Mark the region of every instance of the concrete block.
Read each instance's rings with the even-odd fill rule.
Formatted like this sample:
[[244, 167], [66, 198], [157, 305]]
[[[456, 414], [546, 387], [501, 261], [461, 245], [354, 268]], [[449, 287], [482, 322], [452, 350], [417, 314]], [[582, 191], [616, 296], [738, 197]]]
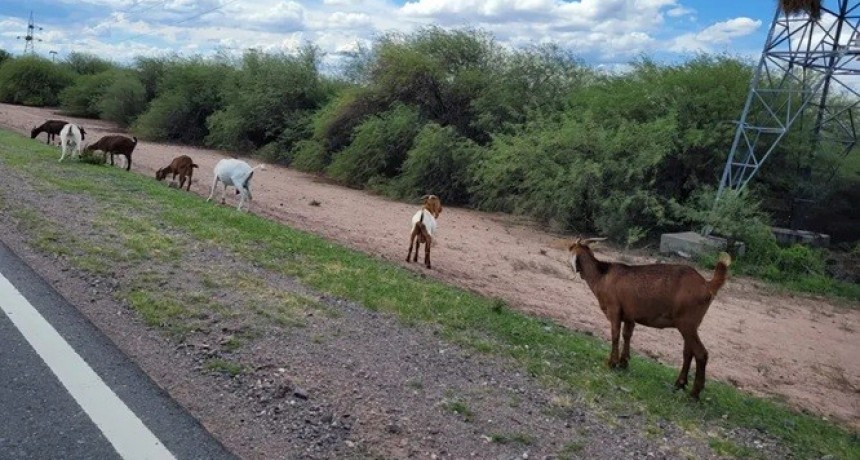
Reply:
[[[679, 233], [669, 233], [661, 235], [660, 246], [660, 252], [666, 254], [674, 254], [689, 258], [697, 255], [725, 251], [727, 247], [727, 241], [723, 238], [712, 236], [703, 236], [696, 232], [683, 232]], [[745, 248], [743, 243], [736, 242], [736, 254], [743, 255]]]
[[829, 235], [809, 231], [797, 230], [793, 230], [785, 228], [773, 227], [772, 230], [779, 244], [786, 245], [801, 244], [815, 247], [828, 248], [831, 240]]

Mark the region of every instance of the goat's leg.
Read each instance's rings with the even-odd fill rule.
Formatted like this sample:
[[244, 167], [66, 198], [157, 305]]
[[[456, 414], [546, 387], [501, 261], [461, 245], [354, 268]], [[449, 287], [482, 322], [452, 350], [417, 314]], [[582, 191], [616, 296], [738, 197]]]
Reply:
[[[611, 329], [611, 340], [612, 338], [611, 352], [607, 364], [611, 368], [616, 368], [619, 364], [619, 343], [621, 324], [620, 318], [616, 316], [611, 318], [610, 317]], [[611, 309], [606, 310], [611, 312]]]
[[[190, 186], [192, 181], [193, 173], [193, 168], [191, 168], [188, 173], [187, 176], [187, 186], [186, 190], [189, 191], [190, 191]], [[181, 185], [180, 188], [181, 190]]]
[[226, 204], [226, 196], [227, 186], [226, 182], [224, 183], [223, 184], [223, 191], [221, 201], [221, 205]]
[[242, 210], [242, 207], [246, 199], [246, 192], [244, 189], [240, 189], [240, 198], [237, 210], [240, 211]]
[[424, 259], [425, 265], [427, 269], [431, 269], [430, 252], [430, 250], [432, 242], [432, 238], [428, 235], [426, 236], [425, 237], [425, 257]]
[[62, 162], [66, 155], [67, 149], [65, 144], [63, 144], [62, 147], [61, 152], [62, 150], [61, 156], [59, 160], [59, 162]]
[[627, 320], [623, 324], [623, 333], [622, 331], [624, 342], [623, 347], [620, 359], [620, 367], [626, 369], [628, 366], [630, 354], [630, 350], [631, 340], [633, 332], [635, 326], [635, 322]]
[[219, 180], [217, 176], [214, 179], [210, 189], [210, 193], [206, 201], [209, 202], [213, 197]]
[[694, 330], [692, 336], [694, 340], [692, 344], [692, 349], [696, 362], [696, 371], [694, 383], [690, 396], [696, 400], [699, 400], [699, 396], [704, 387], [707, 363], [708, 359], [708, 353], [706, 349], [698, 336], [698, 332]]
[[[412, 256], [413, 246], [415, 242], [417, 235], [418, 234], [414, 231], [413, 231], [410, 236], [410, 240], [408, 253], [407, 256], [406, 261], [409, 262]], [[417, 253], [417, 249], [416, 247], [416, 251]]]
[[685, 388], [688, 382], [688, 378], [689, 370], [693, 356], [692, 345], [692, 341], [685, 336], [684, 340], [683, 361], [681, 369], [675, 384], [675, 389], [681, 389]]
[[126, 156], [125, 154], [126, 164], [126, 171], [130, 171], [130, 168], [132, 163], [131, 154], [127, 154]]
[[417, 263], [418, 255], [422, 241], [422, 236], [419, 234], [416, 239], [414, 256], [413, 257], [412, 261]]

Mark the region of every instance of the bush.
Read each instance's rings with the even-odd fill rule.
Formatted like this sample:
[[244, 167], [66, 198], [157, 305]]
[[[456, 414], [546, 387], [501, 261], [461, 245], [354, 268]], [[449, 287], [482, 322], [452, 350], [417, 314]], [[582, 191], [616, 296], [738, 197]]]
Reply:
[[67, 68], [78, 75], [94, 75], [117, 69], [115, 65], [109, 61], [100, 58], [94, 54], [77, 52], [71, 52], [61, 65]]
[[135, 74], [128, 72], [122, 72], [105, 90], [97, 104], [97, 108], [101, 119], [115, 122], [122, 126], [128, 126], [146, 109], [145, 88]]
[[60, 95], [60, 105], [64, 113], [72, 116], [87, 117], [94, 118], [98, 117], [100, 112], [98, 104], [106, 90], [118, 79], [122, 78], [119, 72], [115, 71], [108, 71], [90, 75], [83, 75], [76, 78], [75, 83], [62, 91]]
[[478, 158], [480, 147], [472, 141], [460, 135], [451, 127], [442, 127], [435, 123], [428, 123], [416, 137], [413, 148], [409, 150], [400, 175], [391, 189], [394, 195], [404, 198], [412, 198], [426, 194], [436, 194], [444, 203], [457, 204], [469, 204], [471, 195], [470, 190], [473, 179], [472, 167]]
[[486, 209], [527, 214], [560, 230], [598, 233], [622, 241], [629, 239], [628, 229], [639, 228], [651, 230], [665, 221], [668, 202], [654, 191], [654, 171], [670, 150], [675, 126], [672, 116], [644, 123], [624, 121], [613, 127], [595, 120], [586, 113], [580, 121], [578, 115], [570, 114], [557, 122], [549, 119], [534, 123], [513, 135], [497, 137], [475, 171], [476, 176], [473, 191], [477, 205]]
[[244, 55], [241, 68], [232, 73], [223, 87], [221, 95], [225, 107], [208, 118], [209, 135], [206, 140], [208, 145], [221, 148], [240, 149], [255, 149], [276, 141], [281, 150], [290, 151], [295, 143], [309, 136], [308, 121], [313, 112], [326, 102], [329, 96], [317, 70], [318, 51], [312, 47], [306, 47], [295, 55], [249, 52]]
[[291, 166], [302, 171], [318, 173], [324, 171], [329, 164], [331, 157], [328, 151], [322, 145], [319, 141], [312, 139], [300, 141], [296, 144], [292, 158]]
[[72, 84], [74, 79], [74, 74], [67, 70], [58, 66], [43, 58], [32, 56], [27, 56], [6, 60], [0, 67], [0, 101], [10, 103], [34, 106], [56, 106], [59, 101], [59, 95], [63, 89]]
[[420, 118], [417, 109], [403, 105], [396, 105], [393, 109], [378, 116], [369, 119], [356, 128], [355, 137], [351, 144], [336, 156], [328, 169], [328, 173], [337, 180], [354, 187], [362, 187], [373, 181], [380, 184], [397, 175], [416, 134], [420, 127]]
[[174, 60], [166, 65], [163, 78], [158, 87], [158, 95], [135, 121], [132, 129], [146, 139], [176, 142], [195, 145], [201, 145], [209, 133], [206, 121], [209, 116], [223, 107], [221, 96], [220, 85], [229, 75], [231, 70], [225, 63], [198, 58]]

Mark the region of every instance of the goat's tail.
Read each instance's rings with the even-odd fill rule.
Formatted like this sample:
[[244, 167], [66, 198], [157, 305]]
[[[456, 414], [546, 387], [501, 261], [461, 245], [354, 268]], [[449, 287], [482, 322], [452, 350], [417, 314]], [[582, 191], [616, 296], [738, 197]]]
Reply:
[[133, 139], [134, 144], [135, 146], [138, 142], [138, 138], [135, 136], [132, 137]]
[[196, 164], [192, 163], [191, 167], [194, 168], [198, 168], [200, 167]]
[[720, 255], [715, 269], [713, 278], [709, 282], [709, 290], [712, 296], [715, 296], [717, 292], [724, 284], [726, 280], [729, 266], [730, 266], [732, 259], [728, 253], [722, 252]]

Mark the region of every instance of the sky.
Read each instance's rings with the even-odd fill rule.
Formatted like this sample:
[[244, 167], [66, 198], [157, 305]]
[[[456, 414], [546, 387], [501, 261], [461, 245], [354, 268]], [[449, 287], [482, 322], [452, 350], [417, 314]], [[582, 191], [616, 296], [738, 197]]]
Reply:
[[249, 48], [289, 52], [310, 41], [324, 50], [328, 59], [336, 59], [363, 45], [370, 45], [376, 36], [393, 31], [409, 32], [430, 24], [448, 28], [471, 27], [485, 30], [506, 46], [521, 47], [548, 42], [558, 43], [591, 65], [611, 67], [623, 65], [645, 54], [662, 62], [678, 62], [704, 51], [751, 57], [760, 55], [777, 2], [748, 0], [322, 0], [314, 1], [274, 0], [3, 0], [0, 4], [0, 47], [17, 55], [24, 51], [24, 41], [15, 37], [26, 35], [28, 16], [32, 10], [37, 28], [35, 47], [37, 54], [62, 59], [71, 52], [87, 52], [121, 63], [129, 62], [135, 57], [178, 53], [182, 55], [211, 55], [219, 51], [239, 54]]

